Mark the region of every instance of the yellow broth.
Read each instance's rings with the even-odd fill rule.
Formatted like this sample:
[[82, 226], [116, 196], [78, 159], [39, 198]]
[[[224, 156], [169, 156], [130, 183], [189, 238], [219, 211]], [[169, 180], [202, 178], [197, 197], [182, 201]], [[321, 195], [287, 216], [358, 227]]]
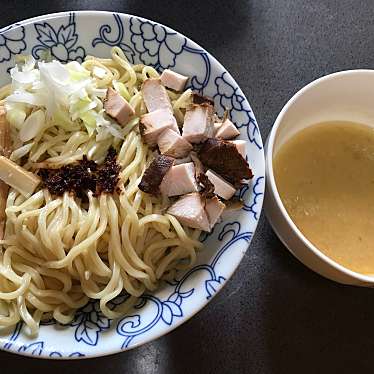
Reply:
[[332, 259], [349, 269], [364, 274], [374, 274], [374, 129], [364, 125], [347, 122], [331, 122], [314, 125], [299, 132], [281, 147], [273, 159], [274, 174], [278, 191], [285, 207], [293, 221], [304, 235], [320, 250]]

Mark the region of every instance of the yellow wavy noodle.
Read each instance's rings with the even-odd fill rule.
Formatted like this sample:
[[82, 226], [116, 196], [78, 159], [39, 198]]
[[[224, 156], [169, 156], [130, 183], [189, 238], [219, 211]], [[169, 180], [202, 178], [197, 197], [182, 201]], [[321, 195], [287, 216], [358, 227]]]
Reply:
[[[5, 235], [0, 253], [0, 328], [11, 327], [21, 320], [28, 326], [30, 335], [37, 334], [40, 320], [52, 317], [64, 325], [74, 318], [75, 311], [85, 305], [90, 298], [99, 300], [101, 312], [109, 318], [117, 318], [127, 311], [146, 290], [156, 290], [161, 279], [174, 277], [176, 270], [192, 266], [196, 259], [196, 250], [202, 246], [198, 239], [200, 232], [183, 227], [174, 217], [164, 213], [168, 202], [143, 193], [138, 187], [142, 174], [153, 158], [152, 153], [142, 141], [137, 127], [139, 116], [147, 112], [141, 94], [141, 85], [146, 78], [160, 76], [156, 70], [148, 66], [130, 64], [121, 50], [116, 47], [111, 50], [111, 59], [102, 59], [89, 56], [82, 65], [95, 77], [94, 68], [104, 69], [105, 74], [96, 79], [98, 88], [106, 88], [121, 83], [124, 94], [138, 115], [122, 131], [123, 139], [111, 138], [98, 142], [77, 122], [65, 123], [59, 127], [52, 119], [30, 144], [19, 144], [16, 130], [13, 139], [18, 146], [13, 152], [12, 159], [31, 171], [35, 163], [52, 162], [59, 166], [81, 159], [84, 154], [98, 162], [102, 161], [111, 145], [118, 149], [118, 161], [121, 167], [119, 178], [119, 192], [112, 195], [103, 194], [97, 197], [88, 192], [88, 202], [83, 203], [80, 199], [67, 193], [60, 197], [51, 196], [47, 190], [39, 190], [26, 199], [13, 189], [9, 192], [6, 211], [7, 217]], [[169, 93], [177, 120], [182, 121], [183, 111], [191, 100], [191, 91], [187, 91], [181, 94]], [[130, 297], [121, 305], [113, 309], [110, 302], [124, 291]], [[0, 88], [0, 100], [4, 100], [10, 92], [10, 85]]]

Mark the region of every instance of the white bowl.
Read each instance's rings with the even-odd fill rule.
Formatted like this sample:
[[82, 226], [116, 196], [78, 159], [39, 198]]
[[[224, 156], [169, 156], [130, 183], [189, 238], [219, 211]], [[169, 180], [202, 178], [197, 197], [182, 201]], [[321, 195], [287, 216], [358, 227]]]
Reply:
[[336, 73], [323, 77], [309, 84], [294, 95], [284, 107], [277, 118], [265, 145], [266, 163], [266, 194], [264, 204], [266, 215], [278, 237], [294, 256], [311, 269], [329, 279], [345, 284], [374, 287], [374, 277], [360, 274], [343, 267], [321, 252], [301, 233], [288, 214], [282, 202], [277, 189], [273, 171], [273, 157], [284, 143], [299, 131], [314, 124], [326, 121], [342, 120], [360, 123], [374, 127], [374, 70], [350, 70]]
[[[77, 312], [75, 318], [69, 325], [61, 326], [52, 320], [43, 322], [38, 338], [30, 339], [25, 335], [22, 324], [18, 324], [12, 332], [0, 336], [0, 348], [17, 353], [41, 357], [62, 358], [93, 357], [117, 352], [135, 347], [169, 332], [194, 315], [213, 298], [235, 271], [246, 251], [255, 231], [262, 208], [265, 168], [261, 136], [254, 116], [249, 104], [236, 82], [221, 64], [206, 51], [192, 41], [170, 28], [136, 16], [105, 12], [89, 11], [85, 12], [57, 13], [29, 19], [0, 30], [0, 86], [9, 82], [8, 69], [14, 65], [15, 54], [33, 54], [37, 59], [43, 51], [50, 50], [53, 56], [63, 62], [75, 59], [81, 61], [88, 54], [103, 57], [109, 56], [110, 48], [115, 45], [121, 47], [131, 62], [149, 64], [161, 71], [168, 67], [191, 77], [189, 86], [195, 90], [214, 98], [216, 108], [222, 115], [226, 107], [232, 119], [241, 132], [240, 138], [247, 141], [246, 151], [248, 160], [255, 176], [251, 185], [245, 187], [239, 192], [245, 204], [241, 210], [226, 216], [225, 220], [216, 226], [213, 233], [204, 237], [205, 249], [198, 254], [198, 261], [192, 269], [178, 275], [175, 281], [165, 284], [157, 291], [143, 296], [133, 310], [118, 320], [110, 320], [101, 313], [97, 303], [91, 302]], [[120, 297], [111, 304], [114, 308], [124, 299]]]

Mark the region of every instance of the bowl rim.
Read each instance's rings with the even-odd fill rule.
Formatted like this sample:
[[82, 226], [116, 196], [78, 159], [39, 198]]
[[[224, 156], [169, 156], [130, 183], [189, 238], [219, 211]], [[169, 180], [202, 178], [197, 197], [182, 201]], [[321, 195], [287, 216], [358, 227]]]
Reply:
[[[208, 51], [202, 45], [197, 43], [189, 37], [174, 29], [157, 21], [128, 13], [112, 11], [92, 10], [69, 10], [65, 11], [48, 13], [14, 22], [0, 29], [0, 33], [15, 28], [35, 23], [36, 21], [47, 20], [68, 16], [72, 13], [78, 16], [96, 15], [109, 16], [116, 14], [126, 17], [134, 17], [140, 20], [150, 22], [161, 26], [173, 32], [189, 41], [195, 47], [200, 49], [206, 53], [214, 64], [215, 64], [229, 76], [244, 98], [248, 103], [258, 131], [261, 148], [261, 159], [259, 163], [262, 168], [261, 172], [264, 179], [264, 189], [258, 204], [259, 209], [258, 213], [259, 217], [254, 224], [252, 236], [245, 246], [245, 250], [240, 251], [240, 257], [237, 264], [231, 267], [226, 278], [222, 284], [210, 298], [200, 305], [193, 309], [188, 315], [154, 335], [143, 339], [124, 349], [113, 347], [104, 349], [98, 353], [89, 354], [84, 356], [76, 357], [63, 356], [61, 357], [56, 356], [50, 357], [45, 355], [37, 356], [32, 355], [28, 352], [19, 352], [12, 349], [6, 349], [0, 346], [0, 350], [17, 355], [40, 359], [53, 360], [79, 360], [107, 356], [131, 350], [157, 339], [168, 334], [189, 320], [210, 303], [229, 281], [239, 266], [246, 252], [251, 244], [259, 223], [259, 219], [262, 212], [265, 192], [266, 174], [266, 166], [264, 144], [259, 125], [249, 101], [237, 82], [228, 70]], [[245, 144], [249, 144], [248, 139]]]
[[[326, 255], [321, 251], [303, 234], [290, 217], [285, 207], [279, 194], [275, 180], [273, 168], [273, 150], [276, 136], [283, 122], [284, 117], [288, 111], [297, 101], [301, 96], [321, 83], [326, 82], [345, 76], [351, 75], [374, 74], [374, 70], [368, 69], [351, 69], [332, 73], [319, 78], [309, 83], [294, 94], [284, 106], [276, 119], [266, 142], [265, 158], [266, 178], [266, 188], [272, 191], [275, 203], [277, 207], [289, 226], [306, 248], [321, 260], [339, 272], [356, 280], [374, 285], [374, 276], [366, 275], [351, 270], [338, 263]], [[289, 248], [285, 245], [290, 252], [294, 255], [293, 250]], [[270, 224], [276, 226], [272, 220]], [[280, 231], [275, 229], [277, 233]]]

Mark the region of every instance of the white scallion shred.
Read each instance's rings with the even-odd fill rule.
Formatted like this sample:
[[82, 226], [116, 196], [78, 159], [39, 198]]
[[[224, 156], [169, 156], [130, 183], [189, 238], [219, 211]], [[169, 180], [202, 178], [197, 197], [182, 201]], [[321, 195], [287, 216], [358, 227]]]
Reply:
[[[95, 67], [92, 73], [76, 61], [63, 64], [55, 60], [49, 62], [43, 61], [36, 62], [31, 56], [20, 56], [17, 60], [17, 65], [11, 69], [12, 87], [11, 94], [6, 98], [5, 103], [9, 123], [20, 131], [21, 140], [28, 141], [36, 137], [41, 130], [45, 129], [46, 124], [51, 122], [57, 124], [65, 129], [78, 130], [84, 127], [90, 137], [94, 135], [99, 139], [105, 139], [112, 137], [123, 139], [122, 128], [108, 117], [103, 109], [102, 100], [106, 94], [106, 89], [97, 88], [97, 78], [104, 78], [106, 74], [105, 68]], [[117, 81], [117, 89], [124, 98], [128, 100], [130, 96], [125, 86]]]
[[16, 161], [20, 159], [24, 156], [29, 153], [34, 144], [33, 142], [24, 145], [17, 149], [16, 149], [11, 153], [10, 158], [12, 161]]
[[44, 130], [46, 122], [45, 114], [43, 110], [39, 109], [28, 116], [22, 125], [19, 134], [21, 141], [26, 142], [36, 137], [40, 133]]

